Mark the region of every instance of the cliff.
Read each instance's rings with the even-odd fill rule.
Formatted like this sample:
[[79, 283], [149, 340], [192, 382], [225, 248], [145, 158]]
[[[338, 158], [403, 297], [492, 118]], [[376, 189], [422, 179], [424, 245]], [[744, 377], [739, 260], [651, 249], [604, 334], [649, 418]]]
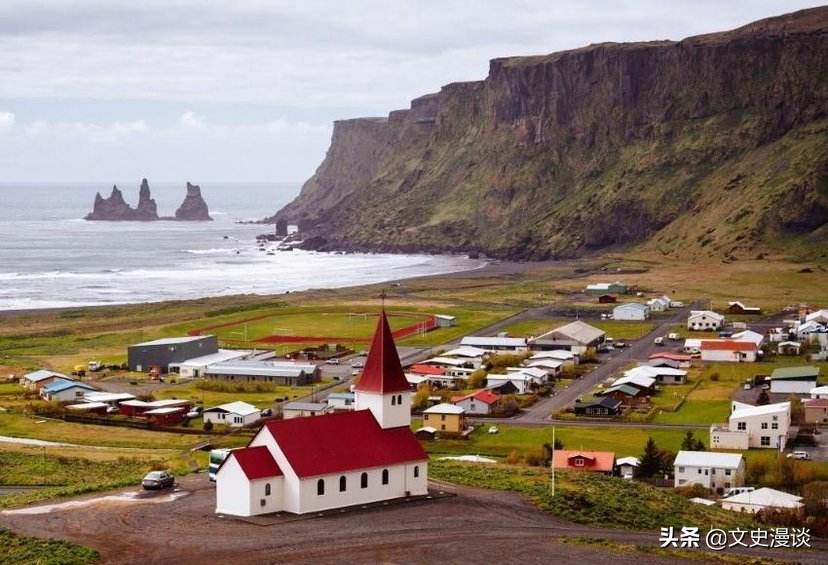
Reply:
[[175, 219], [179, 220], [196, 221], [212, 221], [208, 207], [202, 196], [200, 187], [187, 182], [187, 193], [184, 200], [175, 213]]
[[192, 221], [208, 221], [213, 219], [209, 216], [208, 206], [201, 195], [200, 187], [187, 183], [187, 193], [174, 218], [159, 217], [155, 200], [151, 196], [151, 192], [147, 179], [143, 179], [139, 189], [139, 200], [136, 208], [132, 208], [125, 200], [121, 191], [114, 185], [109, 198], [103, 198], [100, 193], [96, 194], [93, 209], [84, 219], [92, 221], [153, 221], [170, 219]]
[[483, 81], [449, 84], [436, 93], [415, 99], [408, 110], [393, 111], [387, 118], [362, 118], [336, 122], [328, 155], [294, 201], [267, 220], [298, 223], [306, 241], [321, 249], [412, 251], [480, 251], [495, 257], [534, 259], [575, 256], [595, 249], [636, 244], [670, 255], [746, 256], [791, 242], [823, 254], [828, 235], [828, 61], [828, 8], [816, 8], [754, 23], [732, 31], [669, 41], [623, 44], [602, 44], [541, 56], [494, 59]]

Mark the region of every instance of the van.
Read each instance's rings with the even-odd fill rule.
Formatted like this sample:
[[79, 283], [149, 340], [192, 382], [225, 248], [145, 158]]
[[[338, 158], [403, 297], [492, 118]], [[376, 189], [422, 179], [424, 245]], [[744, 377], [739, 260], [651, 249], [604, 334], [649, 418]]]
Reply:
[[680, 334], [674, 332], [667, 335], [668, 339], [674, 341], [680, 340], [681, 338]]

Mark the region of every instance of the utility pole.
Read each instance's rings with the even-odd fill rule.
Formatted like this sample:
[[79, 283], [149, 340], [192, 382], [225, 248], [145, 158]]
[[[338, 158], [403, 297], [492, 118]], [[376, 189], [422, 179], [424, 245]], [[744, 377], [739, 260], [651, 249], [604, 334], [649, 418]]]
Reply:
[[552, 482], [552, 496], [555, 497], [555, 465], [554, 461], [555, 447], [555, 426], [553, 426], [552, 440], [551, 459], [551, 464], [552, 470], [551, 474]]

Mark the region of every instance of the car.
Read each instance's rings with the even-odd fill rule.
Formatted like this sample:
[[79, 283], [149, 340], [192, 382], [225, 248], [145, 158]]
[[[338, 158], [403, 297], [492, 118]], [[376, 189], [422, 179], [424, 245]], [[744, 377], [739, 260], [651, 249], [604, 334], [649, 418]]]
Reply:
[[743, 389], [746, 390], [751, 390], [752, 388], [752, 384], [750, 383], [746, 383], [743, 385]]
[[264, 417], [268, 417], [272, 416], [272, 409], [268, 408], [261, 410], [261, 416]]
[[361, 373], [362, 372], [358, 369], [354, 369], [351, 371], [351, 375], [354, 376], [359, 376]]
[[805, 451], [794, 451], [787, 454], [786, 457], [791, 459], [806, 460], [810, 460], [810, 454]]
[[354, 368], [363, 368], [365, 363], [364, 364], [364, 360], [360, 359], [355, 360], [351, 362], [351, 367]]
[[681, 339], [681, 335], [678, 333], [672, 332], [668, 334], [668, 339], [672, 341], [677, 341]]
[[499, 431], [497, 427], [497, 426], [493, 426], [495, 425], [489, 427], [488, 432], [490, 434], [497, 434]]
[[663, 346], [664, 344], [664, 338], [662, 337], [656, 337], [654, 340], [654, 344], [659, 346]]
[[330, 358], [332, 359], [327, 359], [325, 362], [325, 364], [332, 365], [338, 365], [340, 364], [340, 360], [336, 358]]
[[151, 471], [142, 479], [142, 487], [146, 490], [157, 490], [174, 487], [176, 477], [167, 471]]
[[627, 347], [627, 344], [625, 342], [621, 341], [617, 342], [615, 342], [614, 345], [615, 348], [623, 348]]

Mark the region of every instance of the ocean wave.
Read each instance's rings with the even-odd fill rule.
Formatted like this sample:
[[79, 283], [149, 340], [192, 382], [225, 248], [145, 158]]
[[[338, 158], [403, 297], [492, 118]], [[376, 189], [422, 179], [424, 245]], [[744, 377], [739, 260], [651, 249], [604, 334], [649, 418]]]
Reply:
[[197, 255], [208, 255], [227, 254], [231, 253], [235, 254], [236, 248], [211, 248], [209, 249], [185, 249], [184, 252]]

